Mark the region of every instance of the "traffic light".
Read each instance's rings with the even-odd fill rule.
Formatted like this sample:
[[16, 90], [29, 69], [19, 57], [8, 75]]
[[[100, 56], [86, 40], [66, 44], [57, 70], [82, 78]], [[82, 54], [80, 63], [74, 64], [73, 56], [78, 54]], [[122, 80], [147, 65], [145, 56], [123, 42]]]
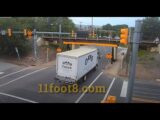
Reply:
[[30, 40], [32, 37], [32, 31], [28, 30], [30, 31], [27, 31], [27, 35]]
[[123, 28], [125, 29], [121, 29], [120, 42], [121, 43], [126, 45], [128, 42], [128, 28]]
[[24, 36], [27, 36], [27, 31], [28, 30], [24, 29]]
[[72, 29], [71, 36], [71, 37], [75, 37], [75, 34], [73, 30]]
[[27, 31], [27, 35], [30, 36], [32, 36], [32, 31], [28, 30], [30, 31]]
[[12, 34], [12, 31], [9, 27], [8, 32], [8, 33], [9, 38]]

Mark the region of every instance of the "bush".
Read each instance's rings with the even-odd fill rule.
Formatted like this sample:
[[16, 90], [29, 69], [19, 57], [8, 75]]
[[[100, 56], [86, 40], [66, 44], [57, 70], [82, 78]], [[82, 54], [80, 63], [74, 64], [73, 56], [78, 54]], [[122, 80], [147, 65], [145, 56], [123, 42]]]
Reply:
[[4, 36], [1, 38], [0, 45], [0, 54], [3, 55], [16, 57], [17, 55], [15, 49], [16, 46], [18, 49], [18, 53], [19, 51], [20, 56], [24, 56], [28, 54], [31, 50], [32, 46], [31, 42], [30, 42], [23, 37], [21, 36], [13, 36], [9, 38], [10, 37]]
[[138, 53], [138, 57], [142, 57], [146, 55], [146, 51], [144, 50], [139, 50]]
[[53, 43], [49, 43], [49, 48], [56, 50], [59, 46], [59, 44]]

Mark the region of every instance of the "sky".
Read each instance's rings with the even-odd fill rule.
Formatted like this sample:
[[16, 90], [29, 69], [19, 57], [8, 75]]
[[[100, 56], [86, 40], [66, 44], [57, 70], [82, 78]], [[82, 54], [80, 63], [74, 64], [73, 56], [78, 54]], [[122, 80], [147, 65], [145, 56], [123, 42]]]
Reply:
[[[135, 20], [141, 20], [145, 17], [93, 17], [93, 25], [97, 25], [100, 26], [108, 24], [115, 25], [126, 24], [130, 27], [134, 27], [135, 25]], [[70, 17], [71, 21], [72, 19], [75, 24], [80, 24], [81, 22], [81, 25], [91, 25], [92, 23], [92, 17]]]

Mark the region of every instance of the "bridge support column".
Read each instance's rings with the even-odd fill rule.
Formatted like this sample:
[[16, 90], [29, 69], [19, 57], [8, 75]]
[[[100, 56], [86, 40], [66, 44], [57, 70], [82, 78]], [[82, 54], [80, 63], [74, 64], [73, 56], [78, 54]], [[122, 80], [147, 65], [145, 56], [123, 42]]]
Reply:
[[112, 61], [116, 61], [117, 59], [117, 47], [112, 47]]
[[72, 50], [80, 47], [80, 45], [72, 45]]

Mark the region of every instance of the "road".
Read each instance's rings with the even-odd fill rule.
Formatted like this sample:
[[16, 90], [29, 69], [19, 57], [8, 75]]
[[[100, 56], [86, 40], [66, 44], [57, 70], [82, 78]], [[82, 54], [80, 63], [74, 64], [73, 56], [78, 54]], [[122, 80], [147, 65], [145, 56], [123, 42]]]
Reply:
[[[52, 67], [32, 67], [20, 69], [16, 71], [14, 73], [16, 74], [12, 74], [8, 76], [2, 75], [1, 74], [0, 81], [0, 102], [27, 102], [32, 101], [40, 103], [43, 102], [51, 102], [60, 103], [67, 102], [72, 103], [77, 101], [78, 99], [78, 102], [100, 102], [103, 98], [105, 93], [101, 94], [102, 93], [92, 94], [88, 94], [86, 93], [83, 97], [79, 98], [83, 93], [61, 94], [63, 93], [56, 94], [50, 93], [39, 93], [38, 90], [38, 85], [41, 84], [49, 84], [53, 83], [55, 84], [59, 84], [54, 78], [56, 74], [56, 70], [55, 66], [50, 66]], [[89, 86], [94, 80], [96, 81], [92, 84], [95, 85], [105, 85], [107, 89], [110, 84], [113, 78], [109, 78], [104, 74], [103, 73], [101, 69], [99, 69], [95, 72], [90, 73], [87, 77], [89, 77], [88, 78], [86, 82], [80, 84], [80, 87], [84, 85]], [[98, 76], [99, 76], [96, 80], [94, 79]], [[20, 72], [16, 72], [19, 71], [20, 70]]]
[[148, 103], [146, 102], [153, 103], [160, 103], [160, 82], [158, 81], [153, 81], [155, 82], [151, 81], [141, 80], [136, 80], [135, 82], [133, 96], [133, 102], [143, 102]]
[[[80, 90], [83, 86], [105, 86], [105, 91], [102, 93], [89, 93], [85, 92], [71, 93], [58, 93], [44, 92], [46, 91], [40, 92], [39, 89], [39, 85], [41, 84], [46, 85], [44, 84], [52, 85], [50, 84], [58, 85], [62, 85], [55, 79], [56, 73], [56, 69], [55, 62], [54, 62], [50, 64], [38, 66], [24, 67], [15, 66], [9, 67], [6, 69], [0, 69], [2, 73], [1, 75], [0, 73], [0, 103], [100, 103], [102, 100], [110, 95], [116, 97], [116, 102], [119, 103], [125, 103], [127, 82], [125, 80], [108, 75], [105, 71], [104, 66], [107, 66], [107, 64], [104, 58], [101, 58], [99, 62], [99, 66], [97, 70], [96, 71], [92, 71], [91, 73], [87, 75], [87, 80], [84, 82], [79, 84], [79, 86]], [[136, 87], [141, 87], [139, 83], [136, 83]], [[101, 50], [103, 54], [107, 51], [103, 52], [104, 50], [103, 49]]]

